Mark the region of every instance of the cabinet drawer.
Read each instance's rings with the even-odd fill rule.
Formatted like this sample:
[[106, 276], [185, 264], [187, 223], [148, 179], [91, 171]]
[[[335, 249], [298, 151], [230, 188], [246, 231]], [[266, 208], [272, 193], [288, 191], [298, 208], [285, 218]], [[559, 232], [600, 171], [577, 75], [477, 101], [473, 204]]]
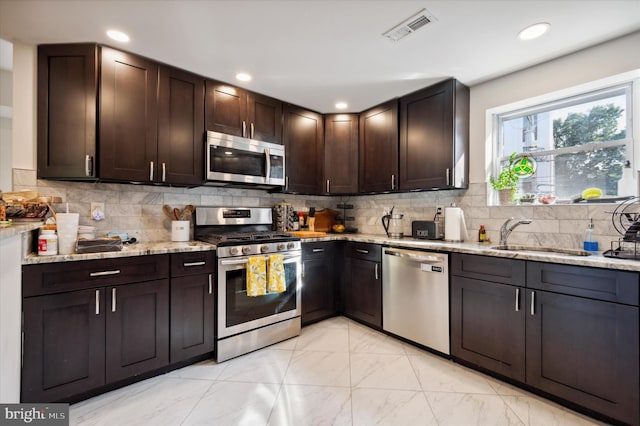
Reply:
[[139, 282], [165, 278], [169, 277], [169, 255], [140, 256], [112, 259], [104, 259], [87, 261], [67, 262], [23, 266], [23, 297], [27, 297], [83, 289]]
[[194, 252], [174, 254], [171, 255], [171, 276], [174, 277], [199, 274], [203, 274], [214, 273], [216, 261], [214, 251], [204, 251], [202, 252]]
[[639, 276], [637, 272], [632, 272], [585, 267], [535, 262], [529, 261], [527, 267], [527, 287], [531, 288], [607, 301], [622, 303], [638, 306], [639, 302]]
[[453, 275], [505, 284], [518, 285], [524, 285], [525, 275], [525, 261], [511, 259], [477, 255], [459, 254], [454, 253], [451, 257], [451, 274]]
[[303, 260], [314, 258], [324, 257], [332, 255], [334, 250], [334, 242], [311, 242], [307, 243], [302, 243], [302, 256]]
[[348, 242], [345, 248], [345, 253], [346, 257], [356, 258], [378, 262], [382, 261], [381, 260], [381, 246], [376, 244], [362, 243], [352, 242]]

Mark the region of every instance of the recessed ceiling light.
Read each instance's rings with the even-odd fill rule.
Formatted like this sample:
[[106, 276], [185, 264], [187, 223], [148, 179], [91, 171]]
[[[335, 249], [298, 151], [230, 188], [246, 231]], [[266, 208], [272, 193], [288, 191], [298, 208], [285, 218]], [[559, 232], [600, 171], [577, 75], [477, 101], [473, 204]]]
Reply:
[[522, 40], [531, 40], [539, 37], [546, 33], [550, 28], [551, 24], [544, 22], [540, 23], [536, 23], [525, 28], [518, 34], [518, 38]]
[[252, 76], [247, 73], [239, 73], [237, 74], [236, 75], [236, 79], [240, 80], [241, 81], [250, 81], [252, 80]]
[[337, 102], [335, 105], [336, 108], [339, 109], [346, 109], [348, 106], [349, 105], [345, 102]]
[[126, 33], [116, 30], [109, 30], [108, 29], [107, 34], [111, 39], [121, 42], [127, 42], [131, 39], [129, 37]]

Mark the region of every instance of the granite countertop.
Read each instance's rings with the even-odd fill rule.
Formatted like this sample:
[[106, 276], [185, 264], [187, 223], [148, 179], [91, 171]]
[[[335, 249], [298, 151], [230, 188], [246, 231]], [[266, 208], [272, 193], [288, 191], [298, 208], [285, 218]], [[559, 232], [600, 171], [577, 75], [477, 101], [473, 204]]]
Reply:
[[[595, 267], [631, 271], [640, 271], [640, 261], [624, 259], [613, 259], [602, 256], [602, 252], [597, 252], [589, 256], [578, 256], [547, 252], [521, 251], [510, 251], [491, 249], [492, 244], [483, 244], [471, 242], [458, 243], [433, 240], [425, 240], [410, 238], [392, 239], [383, 235], [371, 234], [328, 234], [324, 236], [301, 239], [303, 243], [330, 241], [349, 241], [371, 243], [411, 249], [418, 249], [445, 252], [452, 252], [518, 259], [563, 264]], [[216, 246], [212, 244], [197, 241], [181, 242], [167, 242], [159, 242], [139, 243], [123, 247], [122, 251], [49, 256], [39, 256], [35, 254], [30, 254], [23, 259], [23, 264], [35, 264], [123, 257], [132, 256], [215, 250]], [[34, 229], [25, 228], [22, 232]], [[15, 231], [20, 232], [17, 225]]]
[[11, 225], [7, 227], [0, 227], [0, 241], [23, 233], [24, 232], [29, 232], [41, 227], [44, 223], [41, 221], [36, 221], [32, 222], [15, 222]]

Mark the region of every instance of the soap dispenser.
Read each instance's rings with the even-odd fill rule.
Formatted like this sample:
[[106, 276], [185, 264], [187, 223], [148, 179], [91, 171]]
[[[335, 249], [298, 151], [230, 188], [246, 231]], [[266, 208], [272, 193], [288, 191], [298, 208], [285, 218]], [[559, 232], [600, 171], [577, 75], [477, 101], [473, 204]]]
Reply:
[[586, 251], [597, 251], [599, 250], [598, 246], [598, 242], [593, 240], [593, 231], [594, 227], [592, 218], [590, 218], [589, 223], [586, 230], [583, 245], [583, 249]]

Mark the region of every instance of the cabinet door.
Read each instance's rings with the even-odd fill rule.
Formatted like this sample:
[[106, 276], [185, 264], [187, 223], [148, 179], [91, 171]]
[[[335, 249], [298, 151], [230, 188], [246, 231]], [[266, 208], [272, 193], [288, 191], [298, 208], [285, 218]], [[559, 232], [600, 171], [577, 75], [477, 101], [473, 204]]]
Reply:
[[521, 382], [525, 382], [525, 315], [524, 302], [525, 292], [524, 288], [455, 276], [451, 276], [451, 351], [453, 356], [494, 372]]
[[282, 129], [283, 109], [282, 102], [276, 99], [254, 93], [249, 93], [247, 100], [248, 127], [249, 127], [247, 136], [253, 139], [274, 143], [282, 144]]
[[201, 274], [171, 279], [171, 362], [173, 363], [214, 351], [214, 278], [212, 274]]
[[206, 82], [205, 119], [206, 130], [214, 131], [237, 136], [248, 136], [247, 129], [248, 123], [246, 122], [247, 112], [247, 94], [244, 90], [219, 82], [208, 80]]
[[21, 402], [41, 402], [68, 401], [68, 397], [99, 387], [105, 383], [105, 316], [104, 289], [74, 291], [60, 294], [27, 298], [23, 302], [24, 328], [24, 339]]
[[640, 383], [639, 368], [639, 307], [631, 306], [535, 290], [527, 290], [526, 342], [527, 346], [527, 383], [539, 389], [629, 424], [640, 423], [639, 388]]
[[334, 194], [357, 193], [358, 187], [358, 114], [334, 114], [325, 116], [324, 174], [324, 181], [325, 185], [324, 192]]
[[333, 243], [305, 243], [303, 250], [302, 260], [303, 264], [302, 269], [302, 324], [305, 325], [336, 315], [335, 290], [335, 275], [334, 252]]
[[204, 181], [204, 78], [175, 68], [161, 66], [159, 75], [158, 136], [158, 171], [155, 176], [156, 180], [165, 183], [184, 185], [201, 185]]
[[397, 100], [393, 100], [360, 114], [359, 155], [359, 192], [382, 192], [397, 190], [398, 168], [398, 124], [397, 120], [398, 108]]
[[93, 179], [97, 177], [95, 165], [96, 145], [96, 128], [98, 77], [97, 68], [97, 48], [95, 44], [74, 44], [72, 45], [42, 45], [38, 47], [38, 85], [37, 89], [38, 129], [38, 178], [46, 178]]
[[108, 48], [102, 47], [102, 60], [100, 94], [100, 123], [99, 176], [104, 179], [144, 182], [154, 181], [158, 175], [159, 168], [157, 164], [157, 110], [158, 64], [150, 60], [127, 53]]
[[400, 98], [400, 190], [460, 187], [467, 188], [468, 162], [468, 132], [469, 112], [468, 105], [469, 89], [455, 80], [451, 79]]
[[110, 383], [156, 369], [167, 365], [169, 360], [169, 283], [168, 279], [158, 280], [107, 288], [106, 351], [106, 382]]
[[348, 280], [344, 283], [345, 291], [344, 310], [346, 315], [359, 320], [377, 329], [382, 329], [382, 288], [381, 279], [380, 262], [375, 262], [354, 258], [349, 258], [347, 262], [348, 264]]
[[323, 120], [320, 114], [302, 109], [291, 105], [285, 105], [284, 110], [284, 122], [283, 139], [285, 147], [286, 157], [285, 173], [286, 177], [285, 191], [310, 194], [316, 194], [321, 192], [323, 152]]

